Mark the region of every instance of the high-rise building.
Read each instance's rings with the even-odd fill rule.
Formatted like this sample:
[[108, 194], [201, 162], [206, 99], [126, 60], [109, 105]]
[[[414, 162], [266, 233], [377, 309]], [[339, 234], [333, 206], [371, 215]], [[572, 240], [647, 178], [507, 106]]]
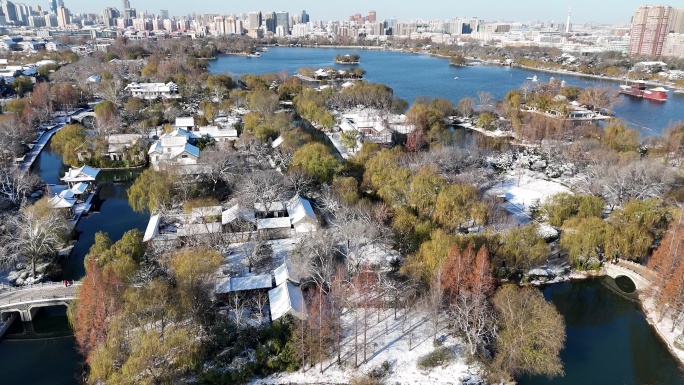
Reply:
[[58, 24], [56, 14], [54, 14], [50, 13], [50, 14], [44, 16], [45, 22], [45, 26], [48, 27], [57, 27]]
[[59, 6], [57, 9], [57, 13], [58, 25], [61, 28], [66, 28], [69, 23], [70, 23], [70, 14], [68, 9], [63, 6]]
[[120, 15], [119, 11], [115, 8], [108, 7], [103, 10], [102, 18], [103, 17], [104, 24], [108, 27], [115, 27], [117, 24], [117, 20], [120, 16]]
[[660, 5], [654, 6], [642, 6], [637, 9], [632, 19], [632, 24], [630, 32], [630, 41], [628, 51], [629, 55], [661, 56], [664, 41], [669, 31], [669, 25], [673, 7]]
[[265, 16], [265, 21], [266, 31], [268, 32], [275, 33], [276, 31], [276, 13], [274, 12], [267, 12]]
[[301, 15], [301, 19], [300, 22], [305, 24], [309, 22], [310, 20], [310, 18], [306, 11], [307, 10], [303, 10]]
[[684, 34], [684, 8], [679, 8], [677, 9], [673, 9], [670, 26], [670, 31], [675, 33]]
[[2, 12], [4, 13], [6, 22], [9, 24], [13, 24], [17, 22], [18, 20], [16, 12], [16, 8], [14, 4], [10, 1], [6, 1], [2, 3]]
[[281, 12], [276, 12], [276, 31], [278, 27], [282, 27], [283, 31], [282, 32], [284, 36], [290, 35], [289, 34], [290, 29], [289, 22], [289, 13], [285, 11], [279, 11]]
[[124, 12], [123, 18], [128, 19], [134, 19], [137, 17], [137, 13], [135, 8], [127, 8], [126, 10], [125, 8], [123, 14]]
[[367, 21], [372, 23], [376, 21], [376, 12], [374, 10], [370, 10], [367, 19]]
[[160, 9], [160, 14], [159, 16], [162, 20], [169, 19], [169, 11], [167, 10], [162, 9], [161, 11]]
[[61, 7], [65, 7], [64, 2], [63, 0], [58, 0], [57, 4], [58, 8]]
[[131, 8], [130, 1], [128, 0], [122, 0], [122, 8], [125, 9]]
[[680, 58], [684, 58], [684, 34], [669, 34], [666, 38], [663, 47], [662, 56], [675, 57]]
[[261, 27], [262, 19], [262, 15], [260, 11], [258, 12], [250, 12], [249, 11], [247, 20], [248, 20], [250, 30], [257, 29]]
[[50, 0], [49, 3], [49, 7], [50, 13], [55, 14], [57, 13], [57, 0]]

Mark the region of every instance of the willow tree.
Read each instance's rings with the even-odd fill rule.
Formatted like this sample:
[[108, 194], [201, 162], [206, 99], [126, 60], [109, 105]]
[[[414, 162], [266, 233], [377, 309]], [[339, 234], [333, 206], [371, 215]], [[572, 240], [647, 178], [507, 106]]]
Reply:
[[147, 169], [140, 175], [129, 189], [128, 196], [129, 203], [135, 212], [143, 212], [154, 213], [171, 206], [173, 197], [174, 185], [172, 176], [170, 172], [166, 170], [157, 171], [152, 169]]
[[494, 306], [499, 316], [499, 327], [496, 344], [496, 351], [492, 366], [500, 372], [498, 374], [506, 380], [523, 375], [544, 375], [550, 378], [564, 375], [563, 366], [559, 355], [564, 345], [566, 337], [565, 326], [563, 318], [551, 303], [547, 302], [539, 290], [535, 288], [519, 288], [514, 285], [505, 285], [498, 290], [494, 297]]

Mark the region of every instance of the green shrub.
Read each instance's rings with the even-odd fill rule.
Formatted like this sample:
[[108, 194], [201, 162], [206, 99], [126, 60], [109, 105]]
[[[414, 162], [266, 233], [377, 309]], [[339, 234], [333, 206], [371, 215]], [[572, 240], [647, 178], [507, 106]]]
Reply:
[[449, 363], [455, 359], [455, 355], [453, 351], [446, 347], [440, 347], [431, 352], [424, 356], [420, 357], [417, 363], [418, 368], [422, 370], [429, 370], [436, 367], [445, 365]]

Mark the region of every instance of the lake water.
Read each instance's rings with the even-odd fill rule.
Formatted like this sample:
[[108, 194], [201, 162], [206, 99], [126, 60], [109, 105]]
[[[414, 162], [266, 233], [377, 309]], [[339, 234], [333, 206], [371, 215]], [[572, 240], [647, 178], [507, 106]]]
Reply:
[[[0, 372], [3, 382], [31, 384], [62, 385], [78, 383], [83, 358], [76, 349], [75, 340], [66, 316], [66, 307], [54, 307], [41, 310], [34, 321], [29, 325], [16, 322], [0, 342]], [[100, 231], [107, 232], [113, 241], [120, 239], [126, 231], [136, 228], [143, 232], [149, 217], [135, 212], [129, 206], [126, 192], [127, 188], [139, 173], [124, 171], [102, 171], [98, 177], [101, 187], [98, 195], [94, 201], [93, 211], [87, 216], [82, 218], [77, 225], [78, 239], [69, 258], [63, 261], [63, 279], [78, 280], [85, 276], [84, 258], [94, 242], [95, 234]], [[47, 145], [34, 164], [33, 171], [47, 183], [56, 184], [68, 168], [63, 164], [61, 158]], [[25, 328], [32, 328], [33, 332], [26, 332]]]
[[[549, 381], [544, 378], [523, 378], [519, 383], [527, 385], [550, 384], [683, 384], [681, 370], [648, 325], [637, 304], [626, 300], [602, 287], [599, 280], [551, 285], [542, 291], [566, 319], [568, 340], [562, 354], [567, 376]], [[485, 67], [452, 68], [443, 59], [399, 53], [345, 50], [272, 48], [258, 60], [225, 55], [210, 65], [212, 73], [229, 72], [236, 74], [277, 72], [284, 68], [290, 73], [301, 67], [319, 67], [332, 65], [332, 57], [337, 53], [357, 52], [361, 55], [362, 66], [367, 72], [368, 80], [387, 84], [392, 87], [397, 95], [410, 101], [419, 96], [445, 97], [456, 102], [462, 97], [473, 96], [480, 90], [485, 90], [500, 98], [511, 88], [518, 88], [532, 72], [511, 68]], [[77, 384], [83, 358], [76, 352], [74, 339], [70, 334], [63, 307], [42, 311], [32, 326], [37, 336], [24, 334], [21, 323], [15, 324], [8, 338], [0, 340], [0, 373], [4, 382], [34, 384]], [[79, 240], [70, 257], [65, 263], [65, 277], [77, 280], [84, 275], [83, 258], [92, 244], [96, 231], [106, 231], [115, 242], [128, 230], [133, 228], [144, 229], [148, 217], [133, 212], [127, 204], [126, 184], [113, 181], [136, 176], [123, 173], [102, 173], [103, 184], [96, 207], [97, 211], [82, 219], [78, 224]], [[671, 121], [683, 119], [682, 98], [677, 99], [672, 97], [666, 104], [654, 105], [644, 101], [632, 101], [619, 107], [617, 113], [650, 128], [651, 134], [658, 133]], [[34, 166], [34, 171], [47, 183], [56, 183], [65, 170], [60, 158], [47, 147]], [[565, 77], [567, 84], [584, 86], [594, 84], [574, 77]], [[630, 104], [639, 112], [628, 113]], [[544, 81], [548, 76], [537, 74]]]
[[544, 377], [523, 378], [519, 380], [519, 385], [602, 385], [606, 384], [625, 385], [677, 385], [684, 384], [684, 376], [676, 361], [646, 321], [638, 303], [623, 298], [605, 288], [601, 280], [611, 279], [606, 277], [577, 282], [552, 285], [543, 289], [544, 296], [552, 302], [563, 316], [566, 324], [567, 340], [561, 355], [564, 364], [565, 376], [550, 380]]
[[[418, 96], [441, 97], [457, 103], [463, 97], [476, 97], [478, 91], [487, 91], [500, 100], [509, 91], [529, 82], [525, 79], [536, 75], [540, 82], [546, 82], [552, 77], [563, 80], [570, 86], [589, 87], [599, 85], [609, 86], [617, 89], [620, 85], [615, 82], [596, 80], [574, 76], [553, 74], [508, 67], [488, 66], [456, 67], [450, 66], [448, 60], [425, 55], [383, 51], [321, 48], [298, 48], [272, 47], [259, 58], [249, 58], [228, 54], [210, 62], [210, 73], [228, 73], [234, 75], [276, 73], [284, 71], [291, 75], [299, 68], [308, 67], [315, 68], [332, 67], [341, 69], [350, 67], [333, 64], [333, 59], [336, 54], [356, 53], [361, 56], [360, 68], [366, 71], [366, 79], [371, 82], [386, 84], [393, 89], [396, 95], [411, 102]], [[629, 98], [621, 95], [622, 104], [615, 108], [615, 115], [627, 122], [630, 126], [639, 130], [643, 136], [658, 136], [671, 123], [684, 120], [684, 94], [675, 94], [670, 92], [666, 103], [659, 103]]]

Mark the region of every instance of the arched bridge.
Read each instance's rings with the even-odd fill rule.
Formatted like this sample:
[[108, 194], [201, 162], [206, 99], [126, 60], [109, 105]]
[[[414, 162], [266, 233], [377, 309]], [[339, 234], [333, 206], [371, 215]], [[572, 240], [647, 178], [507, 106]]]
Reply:
[[92, 124], [96, 118], [96, 116], [93, 110], [85, 110], [75, 114], [71, 115], [71, 122], [76, 121], [84, 125], [92, 125]]
[[603, 268], [606, 274], [607, 275], [614, 279], [621, 276], [625, 276], [631, 279], [638, 291], [642, 291], [650, 287], [655, 278], [655, 273], [646, 267], [642, 265], [632, 262], [619, 259], [617, 263], [606, 263]]
[[75, 299], [77, 290], [80, 286], [80, 282], [69, 282], [69, 286], [65, 286], [64, 282], [49, 282], [20, 287], [4, 286], [0, 287], [0, 313], [5, 319], [9, 313], [18, 312], [22, 321], [27, 322], [32, 321], [39, 308], [62, 305], [67, 306], [69, 302]]

